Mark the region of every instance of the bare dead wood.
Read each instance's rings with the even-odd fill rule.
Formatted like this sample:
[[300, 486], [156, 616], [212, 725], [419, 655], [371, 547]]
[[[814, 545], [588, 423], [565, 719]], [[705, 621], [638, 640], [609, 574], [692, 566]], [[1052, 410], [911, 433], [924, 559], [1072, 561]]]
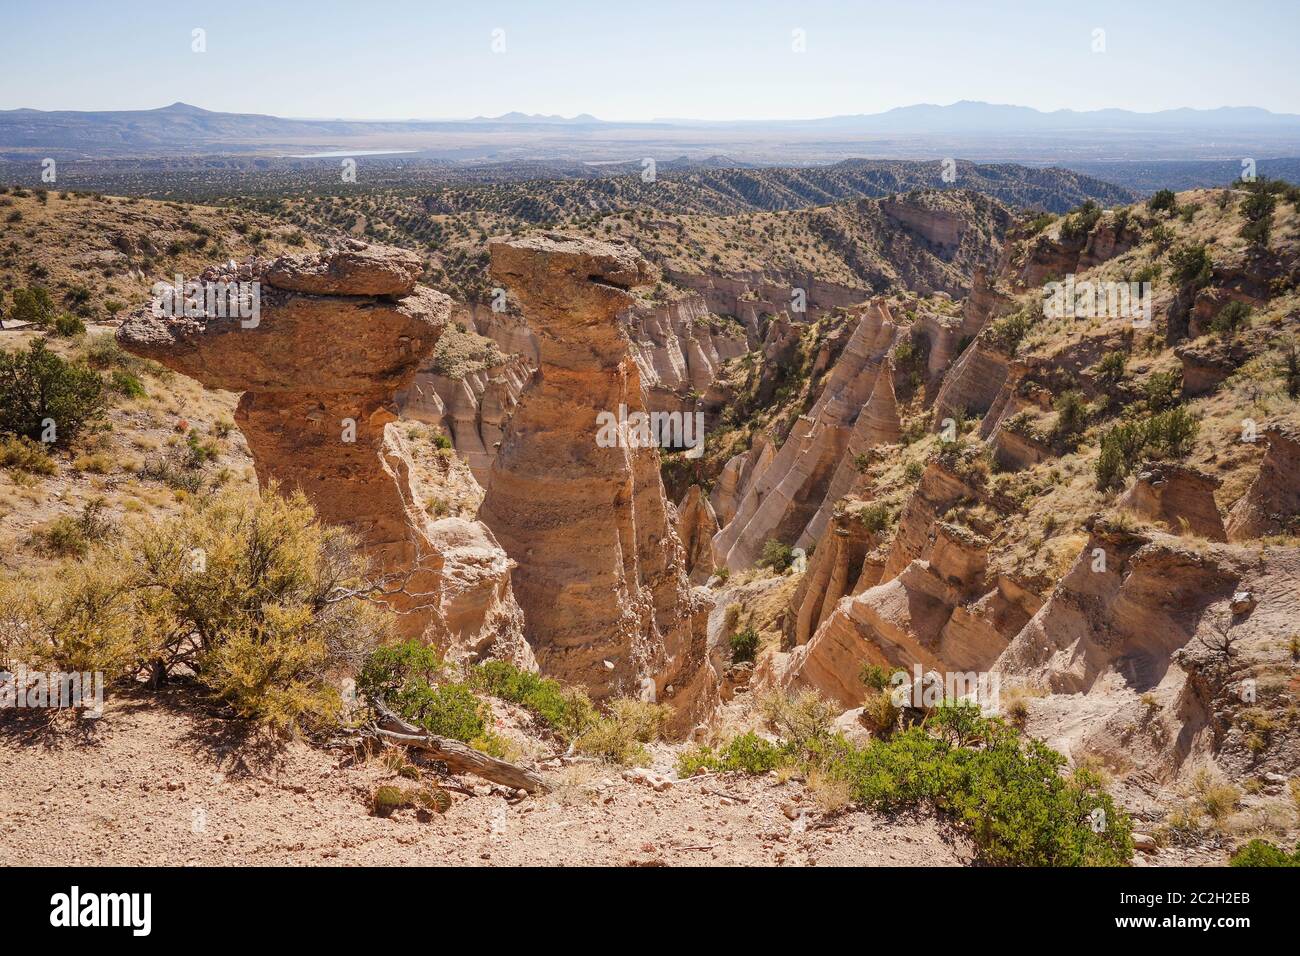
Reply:
[[751, 799], [740, 796], [736, 794], [724, 791], [704, 788], [702, 792], [706, 794], [717, 796], [721, 798], [728, 799], [743, 804], [748, 804]]
[[533, 793], [543, 793], [550, 790], [539, 774], [521, 766], [489, 756], [456, 740], [426, 733], [398, 716], [381, 702], [371, 701], [379, 719], [372, 731], [376, 736], [387, 742], [420, 750], [445, 764], [452, 771], [472, 774], [492, 782]]

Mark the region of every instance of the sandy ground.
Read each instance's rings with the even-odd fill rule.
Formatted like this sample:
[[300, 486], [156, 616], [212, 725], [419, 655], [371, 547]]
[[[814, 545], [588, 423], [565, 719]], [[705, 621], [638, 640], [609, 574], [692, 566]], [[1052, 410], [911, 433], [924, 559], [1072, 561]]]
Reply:
[[[543, 797], [524, 797], [463, 777], [452, 781], [474, 793], [453, 792], [453, 805], [444, 816], [401, 810], [386, 819], [370, 815], [369, 798], [379, 784], [410, 785], [378, 761], [350, 763], [343, 753], [295, 743], [275, 754], [233, 733], [231, 723], [197, 712], [180, 696], [111, 700], [91, 733], [41, 731], [6, 711], [0, 719], [0, 865], [524, 865], [962, 865], [972, 856], [966, 841], [929, 816], [889, 818], [855, 810], [826, 817], [799, 783], [736, 775], [712, 775], [679, 782], [662, 792], [623, 778], [620, 769], [585, 764], [547, 771], [557, 790]], [[673, 753], [664, 747], [655, 754], [660, 769], [669, 767]]]

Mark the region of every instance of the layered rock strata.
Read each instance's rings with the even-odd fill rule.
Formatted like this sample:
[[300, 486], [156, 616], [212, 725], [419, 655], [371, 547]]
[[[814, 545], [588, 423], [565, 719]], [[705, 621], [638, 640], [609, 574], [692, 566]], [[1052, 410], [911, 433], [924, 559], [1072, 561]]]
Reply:
[[711, 541], [719, 529], [718, 520], [708, 499], [698, 485], [692, 485], [676, 510], [675, 528], [685, 550], [687, 573], [692, 584], [705, 584], [713, 573]]
[[1285, 425], [1269, 425], [1258, 434], [1268, 445], [1256, 477], [1245, 494], [1231, 509], [1226, 528], [1228, 540], [1239, 541], [1271, 535], [1296, 534], [1300, 529], [1300, 433], [1293, 427]]
[[1226, 541], [1227, 537], [1222, 518], [1215, 503], [1215, 492], [1221, 483], [1219, 479], [1191, 467], [1175, 463], [1160, 462], [1147, 465], [1140, 470], [1131, 488], [1117, 501], [1117, 505], [1163, 525], [1176, 534], [1190, 533], [1214, 541]]
[[494, 464], [481, 516], [518, 564], [513, 585], [527, 617], [527, 635], [544, 672], [585, 685], [597, 699], [642, 694], [675, 705], [672, 729], [681, 732], [694, 725], [714, 705], [716, 677], [706, 655], [706, 622], [710, 601], [689, 585], [684, 548], [671, 524], [655, 447], [640, 447], [625, 430], [613, 448], [597, 441], [597, 414], [644, 410], [639, 372], [620, 314], [632, 304], [628, 289], [651, 279], [650, 266], [631, 245], [547, 234], [490, 243], [492, 275], [513, 294], [539, 343], [539, 371], [533, 383], [522, 394]]
[[422, 505], [432, 478], [417, 469], [395, 422], [394, 392], [406, 385], [437, 342], [452, 307], [447, 296], [415, 283], [423, 265], [417, 256], [395, 249], [352, 242], [326, 252], [207, 270], [202, 282], [260, 282], [259, 314], [254, 322], [190, 308], [190, 316], [167, 317], [145, 307], [119, 327], [116, 338], [129, 352], [148, 357], [209, 387], [242, 393], [234, 417], [249, 447], [260, 484], [303, 490], [323, 520], [351, 529], [380, 579], [404, 635], [422, 635], [452, 652], [485, 653], [495, 650], [528, 665], [532, 658], [522, 640], [522, 619], [510, 585], [510, 561], [485, 527], [459, 517], [431, 521]]
[[711, 316], [701, 295], [688, 295], [670, 302], [650, 304], [639, 302], [625, 313], [633, 356], [638, 364], [650, 411], [686, 411], [695, 408], [690, 393], [703, 394], [715, 380], [723, 363], [746, 352], [749, 346], [746, 331], [741, 325]]
[[476, 480], [485, 488], [507, 423], [522, 391], [531, 378], [534, 370], [525, 357], [514, 354], [498, 365], [454, 377], [440, 374], [425, 363], [407, 386], [397, 392], [395, 398], [403, 418], [438, 425], [447, 432], [456, 450], [468, 463]]
[[770, 465], [750, 486], [737, 506], [736, 514], [713, 541], [716, 563], [736, 571], [752, 565], [767, 539], [788, 540], [798, 537], [826, 500], [826, 493], [847, 446], [852, 428], [873, 390], [886, 354], [895, 342], [897, 327], [885, 301], [876, 301], [865, 307], [850, 339], [830, 373], [817, 402], [807, 415], [801, 416]]

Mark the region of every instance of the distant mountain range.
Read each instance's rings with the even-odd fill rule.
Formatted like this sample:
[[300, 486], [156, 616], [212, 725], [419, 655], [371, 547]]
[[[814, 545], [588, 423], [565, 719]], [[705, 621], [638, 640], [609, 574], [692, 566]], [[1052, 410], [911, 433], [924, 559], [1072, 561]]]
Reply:
[[405, 150], [442, 160], [482, 162], [529, 158], [603, 161], [686, 154], [695, 162], [720, 153], [744, 163], [832, 162], [853, 157], [928, 159], [951, 157], [987, 162], [1032, 162], [1191, 161], [1300, 156], [1300, 116], [1250, 107], [1176, 109], [1145, 113], [1116, 109], [1045, 112], [1026, 107], [963, 101], [948, 105], [920, 104], [877, 113], [798, 120], [711, 120], [665, 119], [648, 122], [605, 121], [586, 113], [571, 117], [516, 112], [458, 120], [405, 120], [291, 119], [259, 114], [213, 112], [180, 102], [159, 109], [115, 112], [15, 110], [0, 111], [0, 158], [14, 159], [35, 154], [85, 158], [217, 155], [282, 155], [286, 152], [354, 150]]
[[947, 106], [924, 104], [892, 109], [882, 113], [839, 116], [805, 121], [792, 121], [788, 124], [828, 127], [846, 127], [901, 132], [1014, 132], [1076, 130], [1179, 130], [1250, 129], [1268, 130], [1300, 128], [1300, 115], [1275, 113], [1255, 107], [1227, 107], [1203, 110], [1184, 108], [1145, 113], [1119, 109], [1087, 111], [1061, 110], [1046, 112], [1027, 107], [970, 101], [961, 101]]

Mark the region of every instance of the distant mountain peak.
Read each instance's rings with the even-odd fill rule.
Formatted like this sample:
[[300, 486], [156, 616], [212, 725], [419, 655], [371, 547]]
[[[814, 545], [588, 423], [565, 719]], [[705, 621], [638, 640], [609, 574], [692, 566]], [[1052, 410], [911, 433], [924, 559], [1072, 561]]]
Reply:
[[521, 123], [544, 124], [570, 124], [599, 123], [603, 121], [587, 113], [583, 113], [570, 118], [555, 114], [530, 114], [519, 111], [512, 111], [498, 116], [476, 116], [470, 121], [481, 123]]
[[198, 114], [210, 114], [213, 112], [179, 101], [177, 101], [164, 107], [158, 108], [155, 112], [177, 113]]

